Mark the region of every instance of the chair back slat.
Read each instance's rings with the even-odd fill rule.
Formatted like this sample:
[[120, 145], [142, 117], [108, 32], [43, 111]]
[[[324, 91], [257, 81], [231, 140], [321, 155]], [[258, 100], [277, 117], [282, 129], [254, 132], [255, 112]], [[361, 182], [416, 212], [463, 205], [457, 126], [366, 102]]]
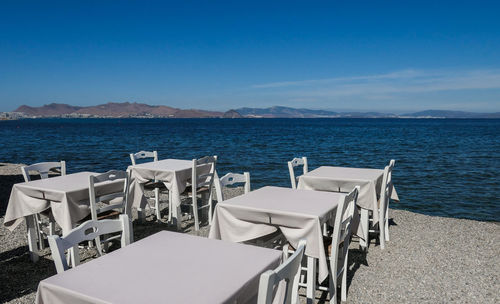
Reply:
[[130, 154], [130, 158], [132, 163], [132, 165], [136, 165], [136, 161], [140, 159], [153, 158], [153, 161], [158, 161], [158, 155], [157, 151], [141, 151], [139, 152]]
[[295, 158], [288, 162], [289, 173], [290, 175], [291, 185], [293, 189], [296, 189], [297, 183], [297, 178], [300, 176], [295, 176], [294, 168], [299, 166], [303, 166], [303, 174], [309, 173], [308, 172], [308, 166], [307, 157], [303, 157], [299, 158]]
[[222, 189], [225, 187], [243, 183], [244, 185], [244, 192], [245, 194], [251, 191], [250, 178], [250, 172], [244, 172], [243, 174], [237, 173], [228, 173], [219, 179], [219, 183], [215, 183], [216, 192], [218, 201], [221, 202], [225, 200]]
[[60, 175], [66, 175], [66, 164], [64, 160], [59, 162], [45, 162], [33, 164], [29, 166], [25, 166], [21, 167], [22, 174], [26, 182], [31, 181], [31, 177], [29, 172], [37, 172], [41, 179], [45, 179], [49, 177], [49, 172], [54, 169], [59, 169]]
[[52, 235], [48, 238], [50, 247], [56, 268], [57, 272], [60, 273], [68, 269], [68, 263], [66, 258], [65, 251], [75, 246], [84, 241], [89, 241], [95, 239], [101, 235], [119, 232], [122, 232], [121, 239], [121, 246], [123, 247], [130, 244], [132, 241], [132, 229], [129, 217], [125, 214], [121, 214], [118, 220], [99, 220], [101, 221], [90, 220], [75, 228], [62, 237], [56, 235]]
[[[306, 240], [301, 240], [296, 251], [282, 264], [274, 270], [269, 270], [262, 274], [260, 278], [258, 296], [257, 304], [267, 304], [274, 303], [273, 294], [275, 294], [275, 290], [279, 285], [281, 281], [285, 281], [285, 293], [280, 303], [289, 304], [292, 302], [292, 298], [298, 298], [297, 296], [293, 297], [294, 294], [298, 293], [298, 288], [299, 272], [306, 245]], [[282, 294], [276, 294], [279, 298]]]
[[[195, 197], [196, 189], [202, 187], [208, 187], [210, 191], [212, 187], [216, 170], [216, 166], [217, 156], [206, 156], [199, 159], [193, 159], [192, 173], [192, 177], [191, 179], [192, 183], [192, 187], [193, 197]], [[206, 173], [207, 167], [209, 167]]]
[[[128, 194], [129, 190], [130, 172], [112, 170], [99, 175], [91, 175], [89, 178], [89, 197], [92, 220], [97, 220], [97, 215], [108, 210], [115, 209], [119, 209], [121, 213], [127, 213], [128, 215], [129, 209]], [[117, 192], [104, 194], [99, 196], [96, 192], [96, 187], [100, 184], [113, 181], [123, 179], [123, 188]], [[97, 204], [102, 202], [110, 204], [103, 208], [98, 208]], [[123, 198], [117, 202], [109, 203], [113, 200], [119, 198]]]

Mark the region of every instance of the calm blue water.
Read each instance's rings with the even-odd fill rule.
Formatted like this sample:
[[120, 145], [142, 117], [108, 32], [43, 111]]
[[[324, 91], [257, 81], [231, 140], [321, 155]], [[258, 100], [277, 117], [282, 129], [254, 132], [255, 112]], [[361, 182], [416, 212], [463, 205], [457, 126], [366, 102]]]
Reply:
[[210, 154], [219, 155], [218, 173], [250, 171], [253, 188], [269, 185], [290, 186], [286, 162], [296, 156], [308, 156], [310, 169], [323, 165], [383, 168], [391, 158], [397, 159], [393, 178], [402, 202], [390, 206], [427, 214], [471, 219], [500, 221], [500, 120], [432, 120], [394, 119], [150, 119], [74, 119], [42, 119], [38, 120], [0, 121], [0, 162], [28, 163], [66, 159], [69, 173], [84, 170], [102, 171], [110, 169], [124, 169], [130, 164], [128, 153], [143, 150], [158, 150], [160, 158], [173, 158], [190, 159]]

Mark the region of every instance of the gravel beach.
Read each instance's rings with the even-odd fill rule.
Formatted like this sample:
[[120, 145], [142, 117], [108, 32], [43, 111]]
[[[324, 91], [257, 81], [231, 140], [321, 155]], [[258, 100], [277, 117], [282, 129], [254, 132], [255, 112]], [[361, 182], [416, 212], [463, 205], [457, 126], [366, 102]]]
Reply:
[[[390, 209], [390, 217], [393, 224], [390, 228], [391, 240], [383, 252], [373, 240], [367, 254], [357, 249], [357, 243], [353, 243], [349, 258], [348, 287], [348, 303], [500, 303], [500, 228], [499, 223], [437, 217], [418, 214], [407, 211]], [[39, 281], [56, 273], [48, 247], [43, 251], [39, 263], [33, 264], [29, 258], [24, 223], [11, 233], [3, 225], [3, 217], [13, 183], [23, 181], [18, 165], [0, 163], [0, 303], [33, 303]], [[153, 216], [149, 215], [144, 222], [134, 222], [134, 238], [137, 240], [162, 230], [176, 230], [162, 222], [157, 222]], [[192, 222], [186, 221], [182, 227], [182, 232], [204, 236], [208, 234], [209, 227], [205, 226], [197, 233], [192, 230]], [[92, 250], [85, 250], [82, 255], [83, 263], [95, 257], [96, 252]], [[229, 197], [237, 195], [242, 189], [233, 189], [227, 193]], [[325, 295], [318, 293], [319, 303], [323, 302]], [[402, 200], [405, 195], [400, 193]]]

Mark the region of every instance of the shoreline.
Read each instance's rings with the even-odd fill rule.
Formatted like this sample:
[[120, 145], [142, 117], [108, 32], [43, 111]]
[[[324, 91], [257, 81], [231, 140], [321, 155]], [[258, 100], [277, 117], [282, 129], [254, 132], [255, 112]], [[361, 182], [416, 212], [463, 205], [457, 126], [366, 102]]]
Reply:
[[155, 117], [128, 116], [120, 117], [116, 117], [112, 116], [108, 117], [73, 117], [51, 116], [47, 116], [43, 117], [27, 117], [11, 119], [0, 119], [0, 121], [12, 121], [54, 119], [77, 119], [81, 120], [86, 119], [173, 119], [225, 119], [245, 120], [248, 119], [312, 119], [333, 119], [348, 120], [353, 119], [384, 120], [391, 120], [389, 119], [398, 120], [499, 120], [500, 117], [480, 117], [476, 118], [456, 117], [408, 117], [404, 116], [390, 117], [351, 117], [343, 116], [335, 117], [331, 116], [319, 117], [274, 117], [258, 116], [236, 117], [165, 117], [161, 116]]
[[[441, 302], [496, 303], [500, 302], [500, 239], [500, 223], [425, 215], [404, 210], [390, 209], [390, 217], [392, 221], [390, 232], [391, 241], [387, 243], [387, 247], [383, 252], [373, 239], [367, 253], [358, 250], [358, 244], [354, 241], [349, 252], [348, 290], [348, 303], [370, 303], [374, 302], [397, 303], [430, 303]], [[22, 179], [19, 169], [21, 165], [0, 163], [0, 187], [1, 191], [0, 212], [0, 282], [0, 302], [13, 303], [33, 303], [39, 281], [54, 274], [55, 270], [48, 247], [43, 251], [39, 262], [33, 265], [28, 256], [24, 222], [11, 233], [3, 225], [3, 218], [13, 182]], [[162, 230], [175, 230], [164, 223], [157, 223], [153, 216], [148, 216], [144, 223], [134, 222], [134, 238], [137, 240]], [[194, 234], [204, 237], [208, 236], [208, 226], [203, 226], [199, 233], [193, 233], [190, 223], [186, 222], [180, 232]], [[92, 260], [94, 252], [85, 249], [82, 253], [83, 260]], [[229, 196], [238, 195], [241, 189], [235, 189], [228, 192]], [[167, 204], [162, 202], [162, 208], [166, 208]], [[321, 293], [317, 293], [317, 297], [321, 298]]]

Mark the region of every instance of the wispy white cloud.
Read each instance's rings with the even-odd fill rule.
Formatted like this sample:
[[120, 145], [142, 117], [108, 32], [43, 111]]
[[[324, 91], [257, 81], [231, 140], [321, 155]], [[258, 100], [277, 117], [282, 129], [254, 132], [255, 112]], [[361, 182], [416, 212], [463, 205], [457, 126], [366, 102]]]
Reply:
[[404, 70], [390, 73], [374, 75], [357, 76], [345, 77], [340, 77], [319, 79], [292, 81], [277, 82], [261, 84], [257, 84], [252, 86], [254, 88], [269, 88], [292, 87], [302, 86], [325, 85], [330, 84], [350, 82], [369, 81], [373, 81], [385, 79], [397, 79], [418, 77], [422, 73], [414, 70]]
[[413, 94], [433, 92], [467, 90], [500, 89], [500, 70], [441, 71], [404, 70], [384, 74], [307, 80], [277, 82], [252, 85], [253, 89], [266, 91], [268, 93], [292, 96], [296, 98], [305, 98], [354, 96], [363, 97], [367, 99], [389, 99], [399, 94]]

